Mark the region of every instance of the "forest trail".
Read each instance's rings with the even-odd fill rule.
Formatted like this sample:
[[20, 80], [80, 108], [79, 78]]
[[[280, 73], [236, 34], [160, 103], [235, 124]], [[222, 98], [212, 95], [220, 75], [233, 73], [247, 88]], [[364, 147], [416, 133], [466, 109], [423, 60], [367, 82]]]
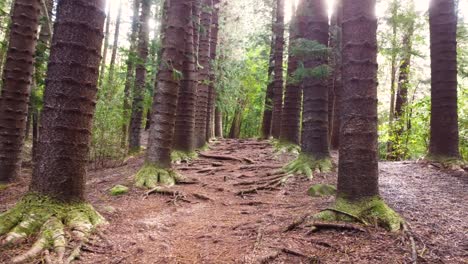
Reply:
[[[90, 172], [87, 187], [89, 200], [111, 222], [92, 245], [87, 246], [81, 260], [76, 263], [312, 263], [410, 263], [412, 249], [408, 237], [402, 234], [392, 234], [376, 228], [366, 228], [365, 232], [336, 230], [327, 230], [311, 233], [307, 226], [301, 225], [289, 232], [285, 232], [286, 228], [296, 220], [324, 209], [332, 203], [334, 197], [312, 198], [306, 194], [308, 187], [316, 183], [336, 184], [336, 173], [316, 174], [312, 181], [299, 177], [291, 177], [282, 185], [277, 184], [279, 169], [291, 159], [291, 155], [275, 154], [269, 142], [252, 140], [222, 140], [212, 144], [211, 149], [202, 153], [211, 156], [221, 155], [234, 157], [233, 161], [202, 157], [188, 164], [176, 165], [177, 170], [193, 183], [171, 187], [178, 195], [151, 194], [147, 196], [145, 191], [132, 187], [133, 176], [143, 163], [143, 157], [132, 158], [122, 167]], [[385, 162], [380, 165], [381, 191], [387, 202], [408, 220], [420, 256], [419, 263], [467, 263], [467, 251], [468, 209], [466, 203], [468, 182], [466, 173], [449, 173], [414, 162]], [[12, 206], [26, 190], [24, 182], [0, 193], [1, 211]], [[122, 196], [111, 196], [108, 190], [117, 184], [122, 184], [130, 187], [130, 192]], [[4, 261], [19, 251], [11, 250], [0, 253], [0, 262]], [[253, 188], [264, 189], [250, 193]]]

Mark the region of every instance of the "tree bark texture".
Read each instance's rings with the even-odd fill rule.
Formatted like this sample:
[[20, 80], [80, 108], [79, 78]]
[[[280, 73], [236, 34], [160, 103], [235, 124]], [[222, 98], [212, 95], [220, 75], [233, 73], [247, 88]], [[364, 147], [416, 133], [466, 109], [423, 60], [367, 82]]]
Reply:
[[102, 32], [105, 19], [105, 0], [60, 0], [57, 6], [57, 18], [55, 23], [47, 74], [46, 85], [37, 154], [37, 161], [34, 166], [32, 181], [30, 188], [33, 192], [38, 192], [65, 201], [78, 201], [84, 199], [86, 168], [91, 134], [92, 122], [96, 101], [97, 86], [103, 36]]
[[341, 117], [340, 154], [338, 176], [338, 191], [337, 196], [345, 199], [356, 200], [373, 197], [379, 195], [378, 180], [377, 112], [377, 40], [376, 36], [377, 26], [377, 19], [375, 13], [376, 0], [343, 1], [343, 81]]
[[215, 137], [218, 138], [223, 138], [223, 116], [222, 112], [217, 105], [215, 108]]
[[111, 17], [111, 5], [112, 1], [108, 1], [107, 12], [107, 16], [105, 26], [104, 40], [103, 49], [103, 55], [101, 63], [101, 67], [99, 76], [98, 87], [102, 88], [102, 84], [105, 73], [105, 68], [107, 60], [107, 56], [109, 43], [110, 25]]
[[153, 107], [152, 126], [150, 130], [148, 148], [146, 156], [146, 162], [162, 168], [171, 168], [171, 155], [176, 117], [178, 96], [181, 76], [177, 73], [183, 72], [183, 65], [185, 58], [185, 36], [186, 28], [191, 18], [191, 0], [171, 0], [168, 5], [166, 20], [166, 28], [163, 40], [161, 64], [160, 63], [157, 85], [157, 91], [154, 98]]
[[431, 113], [430, 126], [431, 132], [430, 138], [429, 155], [434, 157], [453, 158], [460, 158], [459, 147], [458, 118], [457, 109], [457, 43], [456, 39], [457, 27], [457, 18], [454, 5], [454, 0], [431, 0], [429, 11], [431, 53]]
[[209, 93], [209, 97], [207, 111], [206, 141], [208, 142], [214, 135], [214, 116], [216, 100], [216, 92], [215, 87], [216, 77], [214, 65], [217, 55], [218, 36], [219, 28], [219, 0], [213, 0], [213, 10], [211, 27], [210, 40], [210, 72]]
[[[317, 159], [329, 158], [330, 154], [329, 152], [328, 129], [328, 90], [326, 78], [320, 78], [306, 77], [302, 84], [303, 88], [304, 99], [303, 106], [302, 137], [301, 147], [303, 153], [310, 155]], [[315, 41], [327, 47], [328, 45], [328, 37], [329, 33], [328, 18], [325, 0], [306, 0], [299, 16], [300, 26], [305, 38], [310, 41]], [[314, 68], [328, 63], [327, 57], [316, 57], [304, 58], [304, 67], [309, 68]]]
[[24, 141], [24, 137], [28, 111], [28, 105], [30, 98], [30, 89], [34, 68], [34, 56], [36, 45], [36, 39], [39, 22], [41, 5], [39, 0], [16, 0], [11, 11], [11, 24], [8, 37], [9, 44], [6, 54], [6, 60], [3, 72], [3, 78], [1, 95], [0, 100], [0, 182], [10, 182], [16, 177], [20, 170], [21, 156], [21, 152]]
[[138, 150], [141, 146], [141, 134], [143, 119], [144, 103], [143, 101], [145, 92], [147, 72], [146, 71], [146, 64], [149, 52], [148, 45], [149, 47], [149, 20], [151, 8], [151, 0], [142, 0], [141, 11], [139, 22], [140, 23], [138, 38], [138, 60], [136, 64], [135, 80], [133, 96], [132, 111], [130, 126], [130, 141], [129, 148], [132, 150]]
[[273, 102], [272, 125], [271, 131], [273, 138], [279, 139], [280, 135], [281, 125], [281, 115], [283, 103], [283, 87], [284, 83], [283, 78], [283, 63], [284, 41], [284, 0], [277, 0], [277, 11], [275, 27], [275, 50], [274, 55], [275, 59], [274, 66]]

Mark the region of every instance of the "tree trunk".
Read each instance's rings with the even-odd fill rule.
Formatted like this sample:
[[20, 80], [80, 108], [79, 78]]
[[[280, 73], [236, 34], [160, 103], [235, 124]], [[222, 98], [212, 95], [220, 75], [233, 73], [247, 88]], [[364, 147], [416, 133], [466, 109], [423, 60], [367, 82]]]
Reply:
[[[301, 141], [302, 152], [318, 160], [329, 158], [328, 123], [328, 92], [326, 78], [318, 78], [308, 77], [302, 82], [304, 96], [302, 132], [302, 143]], [[300, 16], [304, 19], [303, 25], [307, 25], [303, 32], [304, 38], [310, 41], [315, 41], [326, 47], [328, 46], [328, 34], [329, 30], [326, 4], [325, 0], [306, 0], [304, 8], [302, 8]], [[322, 65], [327, 64], [327, 59], [319, 56], [315, 58], [311, 57], [304, 60], [304, 67], [309, 68], [314, 68]]]
[[44, 100], [44, 106], [41, 118], [41, 131], [31, 185], [31, 190], [55, 198], [66, 201], [84, 200], [85, 178], [88, 153], [91, 134], [92, 120], [94, 112], [100, 61], [101, 57], [102, 33], [105, 17], [104, 6], [105, 0], [60, 0], [57, 7], [57, 18], [54, 29]]
[[457, 19], [454, 6], [454, 0], [432, 0], [429, 8], [431, 55], [431, 101], [430, 138], [429, 155], [434, 158], [439, 158], [443, 159], [460, 157], [459, 148], [458, 120], [457, 107], [457, 43], [456, 39], [457, 27]]
[[281, 123], [280, 140], [286, 143], [290, 143], [298, 145], [300, 144], [300, 123], [302, 103], [302, 90], [299, 84], [291, 80], [295, 71], [298, 69], [298, 58], [291, 53], [296, 39], [301, 38], [295, 15], [294, 14], [290, 24], [289, 42], [288, 77], [287, 83], [285, 91], [284, 102], [281, 119]]
[[130, 101], [132, 86], [134, 82], [134, 76], [135, 66], [134, 59], [135, 55], [137, 34], [139, 26], [138, 20], [141, 0], [133, 0], [133, 12], [132, 25], [130, 37], [130, 45], [129, 54], [127, 60], [127, 68], [125, 84], [124, 91], [123, 112], [124, 120], [122, 127], [122, 133], [121, 146], [124, 147], [126, 146], [128, 140], [127, 136], [129, 131], [128, 125], [128, 121], [130, 113], [131, 108]]
[[177, 105], [180, 80], [180, 74], [183, 70], [183, 63], [185, 59], [185, 36], [186, 28], [191, 18], [190, 5], [190, 0], [171, 0], [167, 10], [166, 21], [167, 26], [165, 32], [162, 49], [162, 55], [157, 84], [157, 96], [154, 97], [152, 116], [153, 125], [150, 130], [148, 150], [146, 156], [146, 162], [161, 168], [171, 168], [171, 151], [173, 143], [174, 130], [176, 119]]
[[108, 87], [110, 95], [112, 95], [114, 86], [113, 83], [115, 67], [115, 63], [117, 55], [117, 51], [119, 40], [120, 26], [121, 22], [122, 8], [122, 2], [119, 3], [118, 15], [116, 21], [114, 37], [114, 39], [111, 56], [110, 65], [109, 67], [108, 82], [109, 87]]
[[109, 43], [110, 26], [111, 16], [111, 1], [108, 1], [107, 14], [105, 29], [104, 38], [103, 50], [103, 54], [101, 63], [101, 67], [99, 77], [98, 87], [100, 87], [101, 89], [103, 79], [105, 74], [105, 68], [107, 60], [107, 55]]
[[203, 68], [199, 70], [199, 83], [197, 93], [197, 101], [196, 122], [195, 126], [196, 134], [196, 147], [199, 148], [204, 146], [206, 142], [207, 124], [207, 113], [209, 96], [210, 66], [210, 42], [212, 18], [212, 0], [203, 0], [203, 4], [201, 14], [201, 27], [204, 29], [200, 32], [199, 41], [199, 63]]
[[215, 108], [215, 137], [218, 138], [223, 138], [223, 117], [222, 112], [217, 105]]
[[375, 0], [356, 0], [352, 1], [343, 1], [343, 81], [341, 117], [340, 152], [338, 178], [337, 197], [353, 201], [378, 196], [379, 192], [378, 183], [378, 158], [377, 135], [377, 40], [376, 36], [377, 24], [375, 13]]
[[206, 139], [207, 143], [214, 135], [214, 116], [216, 100], [216, 95], [215, 84], [216, 80], [215, 69], [213, 63], [216, 59], [217, 53], [219, 19], [219, 9], [218, 5], [221, 0], [213, 0], [213, 10], [211, 27], [210, 42], [210, 61], [211, 59], [210, 68], [209, 97], [207, 111]]
[[277, 0], [277, 11], [275, 27], [275, 48], [274, 57], [275, 57], [273, 93], [273, 102], [272, 125], [272, 136], [278, 140], [280, 136], [281, 124], [281, 116], [283, 101], [283, 62], [284, 40], [284, 0]]
[[173, 149], [185, 152], [193, 152], [195, 149], [195, 111], [197, 83], [197, 75], [193, 41], [194, 37], [193, 20], [197, 20], [196, 16], [193, 12], [195, 3], [191, 3], [191, 17], [193, 17], [185, 28], [186, 41], [185, 44], [185, 58], [183, 64], [183, 75], [179, 92], [179, 96], [177, 106], [177, 110], [175, 126]]
[[242, 114], [244, 106], [244, 104], [242, 101], [236, 109], [233, 118], [229, 134], [229, 138], [233, 139], [237, 139], [240, 138], [241, 130]]
[[36, 44], [37, 29], [39, 24], [40, 12], [40, 1], [16, 0], [11, 13], [11, 27], [8, 38], [9, 43], [6, 55], [6, 61], [4, 66], [2, 88], [0, 100], [0, 182], [8, 182], [13, 180], [19, 172], [21, 164], [21, 151], [23, 146], [30, 91], [31, 80], [34, 69], [34, 55]]
[[146, 64], [149, 52], [148, 48], [149, 38], [149, 19], [151, 8], [151, 0], [142, 0], [141, 12], [139, 21], [140, 27], [138, 37], [138, 61], [136, 65], [135, 81], [134, 86], [131, 121], [130, 124], [130, 142], [129, 147], [132, 151], [140, 149], [141, 145], [141, 140], [140, 142], [143, 119], [144, 102], [143, 102], [146, 84], [146, 78], [147, 74], [146, 69]]

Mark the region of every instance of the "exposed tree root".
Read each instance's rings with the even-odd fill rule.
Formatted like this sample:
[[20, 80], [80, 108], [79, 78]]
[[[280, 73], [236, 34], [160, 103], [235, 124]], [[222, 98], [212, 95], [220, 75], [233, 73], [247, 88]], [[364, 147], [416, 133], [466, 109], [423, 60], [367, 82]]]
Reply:
[[329, 229], [346, 230], [362, 232], [366, 232], [366, 230], [356, 225], [345, 223], [340, 223], [322, 222], [314, 222], [310, 225], [312, 226], [312, 231], [318, 231], [324, 229]]
[[135, 176], [135, 185], [140, 188], [153, 189], [157, 187], [157, 185], [173, 186], [178, 182], [183, 180], [181, 176], [173, 170], [160, 168], [156, 166], [149, 164], [145, 164]]
[[[38, 234], [36, 241], [28, 251], [12, 259], [10, 263], [22, 263], [36, 257], [47, 250], [52, 250], [54, 254], [48, 254], [45, 259], [51, 263], [69, 263], [79, 257], [82, 246], [86, 243], [89, 237], [96, 227], [107, 222], [102, 217], [90, 204], [67, 204], [56, 201], [41, 195], [33, 194], [27, 194], [15, 207], [0, 215], [0, 235], [4, 235], [1, 241], [2, 246], [18, 244], [30, 236]], [[70, 252], [68, 258], [64, 259], [67, 247], [66, 232], [70, 232], [76, 245], [74, 249]]]
[[403, 228], [404, 220], [379, 197], [374, 197], [359, 201], [351, 201], [338, 197], [333, 208], [327, 209], [314, 216], [314, 219], [330, 222], [338, 221], [351, 222], [358, 222], [363, 223], [366, 225], [371, 225], [380, 226], [390, 231], [397, 231]]
[[294, 230], [304, 223], [308, 220], [310, 216], [309, 215], [305, 215], [298, 219], [294, 221], [294, 222], [287, 226], [287, 228], [283, 231], [285, 232], [289, 232]]
[[298, 158], [291, 162], [282, 169], [286, 173], [294, 175], [300, 174], [305, 175], [309, 178], [313, 178], [313, 173], [317, 170], [321, 172], [330, 172], [333, 167], [332, 162], [330, 158], [318, 159], [313, 158], [313, 157], [303, 153], [301, 153]]
[[239, 169], [242, 170], [248, 170], [265, 169], [279, 169], [283, 167], [279, 165], [271, 165], [263, 164], [261, 165], [248, 165], [240, 166]]
[[281, 179], [275, 180], [267, 183], [263, 185], [252, 188], [253, 189], [242, 190], [236, 193], [236, 195], [241, 196], [245, 195], [246, 194], [251, 194], [258, 193], [258, 191], [265, 190], [269, 190], [273, 191], [274, 190], [278, 190], [278, 187], [282, 186], [287, 179], [286, 177], [282, 177]]
[[174, 150], [171, 154], [171, 158], [172, 162], [177, 164], [184, 163], [184, 162], [187, 163], [197, 158], [198, 156], [196, 152], [187, 152]]
[[246, 159], [243, 159], [231, 156], [221, 155], [217, 155], [205, 154], [200, 152], [199, 155], [201, 157], [212, 159], [221, 160], [230, 160], [235, 161], [242, 162]]

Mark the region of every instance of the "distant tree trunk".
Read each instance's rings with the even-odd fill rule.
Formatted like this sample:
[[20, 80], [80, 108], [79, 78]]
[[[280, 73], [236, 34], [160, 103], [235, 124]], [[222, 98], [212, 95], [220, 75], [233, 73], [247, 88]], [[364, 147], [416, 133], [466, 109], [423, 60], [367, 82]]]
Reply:
[[278, 140], [280, 136], [281, 124], [281, 116], [283, 101], [283, 62], [284, 40], [284, 0], [277, 0], [277, 11], [275, 27], [275, 50], [274, 54], [275, 58], [274, 68], [273, 101], [272, 126], [272, 136]]
[[39, 24], [40, 10], [40, 1], [16, 0], [11, 13], [11, 28], [9, 32], [8, 39], [9, 43], [6, 55], [6, 60], [3, 73], [3, 78], [0, 102], [0, 182], [9, 182], [15, 179], [20, 170], [21, 164], [21, 152], [24, 140], [25, 129], [28, 110], [28, 103], [30, 99], [30, 90], [31, 80], [34, 69], [34, 54], [36, 45], [37, 29]]
[[236, 139], [240, 138], [241, 131], [242, 115], [244, 107], [244, 102], [240, 102], [235, 111], [231, 125], [229, 134], [229, 138]]
[[101, 87], [105, 73], [105, 68], [107, 59], [107, 55], [109, 43], [110, 26], [111, 16], [111, 2], [113, 1], [108, 1], [107, 14], [105, 29], [104, 38], [103, 50], [103, 54], [101, 63], [101, 67], [99, 76], [98, 87]]
[[205, 145], [206, 141], [207, 125], [207, 112], [209, 96], [210, 66], [210, 42], [212, 18], [212, 0], [203, 0], [201, 15], [201, 27], [204, 29], [200, 32], [199, 41], [199, 53], [198, 55], [199, 63], [203, 68], [199, 70], [199, 82], [197, 93], [197, 101], [196, 122], [195, 126], [196, 132], [196, 147], [199, 148]]
[[130, 38], [130, 46], [129, 53], [126, 64], [127, 64], [127, 68], [125, 84], [124, 91], [123, 112], [124, 120], [122, 127], [122, 133], [121, 146], [124, 147], [127, 145], [128, 138], [127, 137], [129, 131], [128, 120], [130, 114], [131, 108], [130, 100], [131, 96], [132, 84], [134, 83], [135, 61], [134, 63], [135, 58], [136, 42], [139, 25], [138, 20], [141, 0], [133, 0], [133, 14], [131, 31]]
[[[326, 78], [318, 78], [308, 77], [302, 82], [304, 95], [303, 104], [302, 139], [301, 145], [302, 152], [318, 160], [329, 158], [328, 123], [328, 92]], [[304, 38], [310, 41], [315, 41], [327, 47], [328, 45], [328, 35], [329, 29], [328, 22], [328, 18], [325, 0], [305, 0], [305, 6], [301, 11], [305, 21], [302, 23], [308, 26], [303, 31]], [[312, 57], [304, 59], [304, 67], [309, 68], [314, 68], [326, 64], [328, 59], [319, 57]]]
[[353, 1], [343, 1], [343, 66], [343, 81], [341, 117], [340, 152], [338, 175], [338, 190], [337, 197], [352, 201], [379, 196], [378, 179], [377, 114], [377, 40], [376, 36], [377, 22], [375, 15], [375, 0], [355, 0]]
[[108, 87], [110, 93], [114, 92], [113, 91], [112, 87], [114, 87], [113, 83], [114, 79], [115, 63], [117, 55], [117, 51], [118, 47], [120, 30], [121, 19], [122, 11], [122, 3], [120, 0], [119, 6], [118, 13], [116, 21], [114, 37], [114, 39], [111, 56], [108, 78], [108, 84], [110, 87]]
[[199, 71], [198, 67], [199, 63], [199, 43], [200, 37], [201, 17], [201, 10], [202, 0], [194, 0], [193, 3], [193, 21], [194, 25], [193, 38], [193, 42], [195, 55], [196, 67], [197, 72]]
[[161, 63], [159, 69], [157, 85], [157, 96], [154, 97], [152, 115], [153, 124], [150, 130], [149, 143], [146, 158], [146, 163], [162, 168], [171, 168], [171, 153], [173, 142], [174, 130], [176, 119], [177, 105], [180, 81], [180, 74], [176, 74], [183, 71], [183, 63], [185, 59], [185, 36], [186, 28], [191, 18], [189, 0], [171, 0], [167, 10], [166, 21], [166, 28], [163, 42]]
[[332, 50], [332, 56], [331, 54], [332, 61], [333, 73], [331, 77], [332, 81], [332, 84], [329, 91], [329, 126], [330, 144], [330, 148], [334, 150], [338, 150], [339, 146], [340, 122], [340, 107], [342, 83], [342, 58], [341, 54], [342, 44], [342, 0], [337, 0], [335, 3], [334, 10], [332, 18], [330, 46]]
[[181, 81], [181, 85], [179, 91], [179, 96], [177, 104], [177, 110], [174, 136], [173, 149], [185, 152], [193, 152], [195, 149], [195, 113], [196, 105], [197, 75], [193, 41], [194, 37], [193, 33], [194, 29], [193, 27], [194, 23], [193, 20], [197, 20], [196, 16], [193, 12], [193, 7], [194, 3], [191, 3], [191, 17], [194, 19], [190, 19], [188, 24], [185, 28], [186, 41], [185, 44], [185, 58], [183, 64], [182, 72], [183, 76]]
[[288, 66], [287, 73], [288, 78], [285, 91], [284, 102], [282, 113], [281, 122], [280, 140], [284, 142], [299, 145], [300, 143], [300, 125], [302, 102], [302, 90], [300, 85], [292, 80], [293, 75], [298, 67], [298, 59], [292, 52], [295, 40], [301, 37], [297, 23], [297, 16], [294, 14], [295, 10], [293, 10], [293, 17], [290, 22]]
[[[391, 64], [390, 97], [389, 120], [389, 133], [393, 133], [393, 125], [395, 117], [395, 97], [397, 84], [396, 80], [397, 70], [397, 49], [399, 44], [397, 38], [397, 30], [398, 28], [397, 21], [399, 13], [398, 14], [399, 8], [398, 1], [394, 0], [390, 3], [391, 7], [391, 17], [390, 21], [392, 29], [391, 48]], [[387, 143], [387, 153], [391, 153], [394, 147], [392, 145], [393, 143], [390, 139]]]
[[220, 107], [216, 106], [215, 111], [215, 137], [218, 138], [223, 138], [223, 118], [222, 111], [218, 108]]
[[431, 104], [430, 139], [429, 154], [432, 158], [441, 159], [453, 158], [457, 159], [460, 157], [459, 148], [458, 120], [457, 107], [457, 43], [456, 39], [457, 27], [457, 19], [454, 6], [454, 0], [432, 0], [430, 4], [429, 13], [431, 50]]
[[102, 33], [105, 18], [104, 7], [104, 0], [62, 0], [58, 2], [57, 15], [52, 42], [51, 53], [47, 74], [47, 79], [44, 100], [44, 106], [41, 118], [41, 131], [38, 145], [37, 162], [34, 167], [32, 182], [30, 187], [32, 191], [65, 201], [78, 201], [84, 199], [86, 169], [93, 116], [94, 112], [100, 61], [101, 57]]
[[146, 78], [147, 74], [146, 69], [146, 64], [149, 52], [148, 48], [149, 38], [149, 19], [151, 8], [151, 0], [142, 0], [141, 12], [139, 22], [140, 22], [140, 26], [138, 38], [138, 61], [136, 65], [135, 81], [134, 88], [131, 119], [130, 126], [130, 142], [129, 147], [132, 151], [140, 149], [141, 145], [141, 140], [140, 142], [143, 117], [143, 113], [144, 107], [143, 102], [146, 84]]
[[219, 9], [218, 5], [221, 0], [213, 0], [213, 10], [211, 27], [210, 42], [210, 61], [211, 59], [210, 68], [210, 72], [209, 95], [207, 116], [206, 137], [207, 143], [214, 135], [214, 116], [216, 100], [216, 95], [215, 84], [216, 80], [215, 69], [213, 63], [216, 59], [217, 55], [218, 33], [219, 21]]

